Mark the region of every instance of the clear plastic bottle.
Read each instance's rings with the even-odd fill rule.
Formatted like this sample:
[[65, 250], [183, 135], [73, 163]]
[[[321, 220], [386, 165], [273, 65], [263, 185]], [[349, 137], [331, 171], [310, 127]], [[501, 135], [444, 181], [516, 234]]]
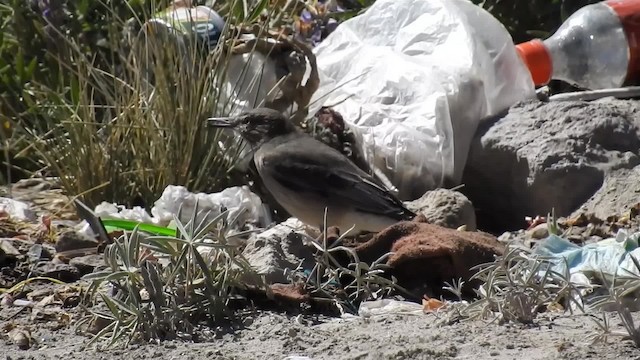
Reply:
[[552, 36], [545, 40], [536, 39], [516, 45], [517, 49], [531, 73], [535, 85], [545, 85], [552, 79], [561, 80], [580, 88], [589, 89], [601, 89], [619, 87], [630, 83], [637, 82], [640, 68], [640, 0], [610, 0], [585, 6], [570, 16]]

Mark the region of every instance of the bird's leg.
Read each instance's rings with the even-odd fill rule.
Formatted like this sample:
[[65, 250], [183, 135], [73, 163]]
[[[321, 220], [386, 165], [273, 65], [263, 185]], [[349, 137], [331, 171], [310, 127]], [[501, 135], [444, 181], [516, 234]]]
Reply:
[[320, 232], [319, 236], [315, 239], [316, 241], [324, 246], [324, 241], [325, 233], [326, 229], [324, 228], [324, 224], [320, 224], [317, 228], [321, 231]]

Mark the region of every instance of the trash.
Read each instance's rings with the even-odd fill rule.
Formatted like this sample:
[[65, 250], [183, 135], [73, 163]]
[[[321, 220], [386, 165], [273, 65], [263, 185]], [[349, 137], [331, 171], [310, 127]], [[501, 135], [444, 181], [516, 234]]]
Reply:
[[433, 298], [429, 298], [425, 297], [422, 301], [423, 311], [426, 312], [434, 312], [446, 306], [446, 303], [437, 299]]
[[465, 283], [461, 290], [463, 294], [474, 294], [472, 289], [476, 284], [477, 280], [470, 280], [476, 271], [471, 268], [477, 265], [494, 261], [495, 257], [504, 254], [504, 246], [493, 236], [487, 233], [467, 231], [459, 231], [428, 223], [423, 215], [419, 215], [412, 221], [403, 221], [389, 227], [373, 236], [370, 240], [358, 245], [354, 248], [359, 260], [366, 263], [373, 263], [386, 254], [391, 253], [385, 262], [390, 268], [399, 285], [410, 291], [422, 291], [426, 288], [430, 290], [433, 296], [447, 295], [448, 291], [442, 289], [444, 283], [461, 278]]
[[215, 48], [225, 26], [225, 22], [219, 14], [209, 7], [205, 6], [191, 6], [191, 1], [176, 0], [165, 10], [157, 13], [154, 18], [149, 20], [144, 26], [143, 31], [147, 31], [151, 28], [163, 27], [175, 35], [195, 35], [198, 42], [206, 46], [208, 50]]
[[362, 317], [369, 317], [381, 315], [397, 314], [420, 315], [424, 314], [422, 305], [414, 302], [389, 299], [381, 299], [383, 300], [365, 301], [361, 303], [357, 314]]
[[8, 198], [0, 197], [0, 212], [3, 212], [9, 215], [12, 219], [24, 221], [35, 221], [37, 217], [34, 211], [30, 209], [28, 204]]
[[171, 185], [166, 187], [161, 197], [156, 201], [154, 206], [151, 210], [155, 224], [162, 225], [167, 225], [182, 207], [182, 217], [180, 220], [185, 222], [190, 219], [194, 210], [197, 201], [199, 211], [212, 211], [207, 219], [211, 220], [221, 213], [222, 208], [229, 210], [229, 218], [232, 219], [239, 215], [238, 222], [240, 226], [249, 223], [257, 225], [261, 227], [266, 227], [271, 221], [269, 214], [266, 210], [260, 198], [249, 190], [247, 186], [228, 188], [220, 192], [211, 194], [189, 192], [185, 187]]
[[579, 246], [559, 236], [551, 235], [533, 247], [533, 254], [547, 259], [550, 263], [550, 269], [561, 274], [568, 273], [573, 284], [582, 288], [582, 295], [586, 294], [601, 284], [612, 282], [614, 275], [620, 280], [635, 276], [640, 278], [640, 270], [635, 264], [632, 257], [640, 261], [640, 250], [639, 246], [640, 232], [629, 234], [626, 230], [622, 229], [617, 232], [616, 237], [605, 239], [595, 243]]
[[517, 45], [517, 49], [530, 70], [535, 85], [545, 85], [552, 79], [562, 80], [580, 88], [591, 89], [599, 89], [616, 88], [640, 79], [640, 51], [636, 43], [640, 26], [637, 21], [640, 11], [640, 0], [609, 0], [585, 6], [570, 16], [551, 37], [545, 40], [536, 39]]
[[[197, 218], [197, 223], [203, 221], [211, 221], [226, 209], [230, 212], [226, 215], [228, 220], [237, 219], [237, 226], [241, 228], [245, 226], [252, 226], [265, 227], [271, 223], [271, 218], [260, 198], [245, 186], [228, 188], [218, 193], [209, 194], [189, 192], [184, 186], [168, 185], [151, 210], [151, 216], [143, 207], [136, 207], [128, 209], [121, 205], [104, 202], [95, 207], [95, 214], [102, 219], [117, 219], [130, 220], [153, 225], [169, 227], [173, 220], [174, 214], [176, 217], [181, 208], [181, 215], [180, 221], [186, 223], [191, 219], [197, 200], [199, 214]], [[79, 233], [92, 234], [89, 224], [85, 220], [79, 224]]]
[[320, 75], [320, 86], [312, 98], [310, 113], [314, 113], [323, 106], [331, 106], [344, 117], [358, 137], [368, 162], [381, 170], [398, 189], [400, 198], [413, 200], [428, 191], [449, 182], [456, 183], [460, 181], [472, 137], [481, 119], [500, 113], [518, 101], [535, 97], [535, 90], [528, 70], [519, 57], [508, 31], [488, 12], [466, 0], [378, 0], [365, 12], [344, 22], [314, 50]]

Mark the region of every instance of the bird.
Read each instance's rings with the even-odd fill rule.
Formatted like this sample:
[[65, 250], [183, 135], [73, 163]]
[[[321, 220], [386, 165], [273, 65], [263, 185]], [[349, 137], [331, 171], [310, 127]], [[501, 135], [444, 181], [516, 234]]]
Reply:
[[232, 128], [253, 148], [253, 159], [258, 175], [274, 200], [292, 216], [308, 225], [325, 231], [324, 226], [325, 208], [327, 220], [326, 227], [336, 226], [342, 232], [348, 231], [353, 234], [376, 233], [400, 221], [412, 219], [417, 215], [410, 210], [378, 180], [355, 165], [352, 161], [337, 150], [301, 131], [286, 117], [279, 111], [268, 108], [255, 108], [237, 116], [207, 118], [207, 126], [219, 128]]

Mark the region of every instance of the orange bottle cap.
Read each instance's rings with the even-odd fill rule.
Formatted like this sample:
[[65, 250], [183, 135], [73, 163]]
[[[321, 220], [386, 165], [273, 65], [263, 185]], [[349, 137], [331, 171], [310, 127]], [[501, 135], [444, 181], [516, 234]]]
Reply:
[[552, 72], [552, 59], [544, 43], [539, 39], [535, 39], [516, 45], [516, 49], [531, 73], [532, 79], [535, 85], [538, 86], [547, 84], [551, 80]]

